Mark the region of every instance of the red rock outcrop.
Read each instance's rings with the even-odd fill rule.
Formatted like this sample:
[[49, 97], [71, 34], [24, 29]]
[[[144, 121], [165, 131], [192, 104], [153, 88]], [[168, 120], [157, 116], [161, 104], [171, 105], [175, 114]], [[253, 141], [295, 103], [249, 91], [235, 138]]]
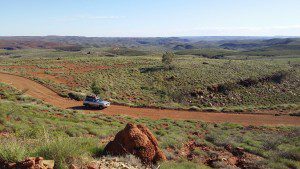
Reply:
[[155, 163], [159, 161], [163, 161], [167, 159], [163, 152], [159, 149], [157, 140], [147, 127], [146, 127], [142, 125], [136, 125], [132, 123], [128, 123], [125, 128], [117, 133], [113, 141], [109, 142], [106, 146], [104, 150], [105, 154], [116, 155], [121, 155], [132, 154], [136, 156], [141, 159], [142, 162], [147, 163]]

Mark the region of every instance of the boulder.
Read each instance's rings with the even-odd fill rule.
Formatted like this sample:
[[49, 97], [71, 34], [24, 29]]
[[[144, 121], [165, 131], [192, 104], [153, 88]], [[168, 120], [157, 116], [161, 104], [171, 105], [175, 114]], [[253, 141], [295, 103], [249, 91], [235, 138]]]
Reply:
[[117, 133], [113, 141], [109, 142], [106, 146], [104, 150], [105, 153], [111, 155], [121, 155], [132, 154], [137, 157], [141, 159], [142, 162], [147, 163], [157, 163], [158, 161], [162, 161], [166, 160], [166, 157], [163, 152], [159, 149], [157, 140], [147, 127], [146, 127], [142, 125], [136, 125], [132, 123], [128, 123], [125, 128]]

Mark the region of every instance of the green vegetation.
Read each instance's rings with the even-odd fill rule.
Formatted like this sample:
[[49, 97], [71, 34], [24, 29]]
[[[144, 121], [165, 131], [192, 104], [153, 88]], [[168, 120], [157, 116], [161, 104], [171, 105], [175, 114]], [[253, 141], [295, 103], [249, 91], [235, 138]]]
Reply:
[[68, 92], [68, 97], [75, 100], [80, 101], [84, 100], [86, 96], [86, 94], [77, 92], [70, 92], [69, 94]]
[[[42, 47], [37, 43], [32, 43], [29, 37], [20, 38], [17, 42], [13, 41], [2, 43], [6, 49], [0, 49], [0, 71], [12, 73], [32, 79], [50, 88], [63, 96], [82, 101], [86, 95], [92, 92], [112, 102], [130, 106], [184, 109], [195, 111], [215, 111], [245, 113], [254, 112], [258, 110], [271, 110], [282, 111], [292, 116], [299, 116], [300, 90], [299, 86], [300, 72], [300, 60], [299, 39], [251, 39], [247, 40], [233, 39], [218, 39], [211, 38], [211, 41], [203, 41], [199, 38], [111, 38], [49, 37], [51, 42], [67, 42], [58, 49], [56, 44], [43, 43]], [[152, 120], [145, 118], [134, 119], [126, 116], [110, 116], [93, 112], [86, 114], [80, 111], [70, 110], [63, 110], [44, 103], [40, 100], [23, 95], [27, 91], [18, 91], [10, 86], [0, 83], [0, 159], [12, 162], [19, 161], [29, 156], [42, 156], [48, 159], [55, 159], [55, 168], [65, 168], [72, 163], [84, 163], [100, 157], [104, 147], [108, 140], [124, 127], [127, 122], [141, 123], [146, 125], [158, 139], [159, 145], [166, 155], [169, 161], [161, 164], [161, 168], [229, 168], [228, 159], [237, 157], [235, 150], [242, 149], [245, 156], [242, 164], [235, 165], [245, 165], [249, 168], [276, 168], [280, 169], [299, 168], [300, 152], [300, 127], [284, 126], [277, 127], [257, 126], [245, 126], [227, 123], [223, 124], [215, 124], [189, 120], [172, 120], [168, 119]], [[170, 52], [163, 54], [163, 51], [172, 51], [176, 54]], [[28, 49], [28, 45], [37, 47]], [[22, 50], [16, 50], [19, 45]], [[78, 44], [73, 46], [68, 44]]]
[[171, 169], [169, 168], [176, 169], [208, 169], [209, 167], [202, 165], [200, 165], [195, 163], [184, 161], [180, 162], [169, 162], [165, 163], [160, 166], [161, 169]]
[[199, 49], [185, 50], [177, 51], [176, 54], [179, 55], [193, 55], [203, 57], [205, 58], [218, 59], [224, 58], [225, 56], [229, 56], [237, 54], [237, 51], [231, 50], [221, 49], [217, 49], [211, 48], [213, 49], [207, 48], [209, 49]]
[[80, 51], [84, 48], [83, 47], [74, 45], [69, 45], [71, 46], [60, 46], [55, 48], [56, 50], [63, 51], [74, 51], [72, 52], [76, 51]]
[[162, 62], [164, 66], [165, 69], [169, 70], [174, 68], [173, 62], [174, 54], [170, 52], [167, 52], [163, 54], [162, 58]]
[[24, 158], [28, 157], [28, 156], [26, 148], [21, 145], [19, 141], [15, 140], [1, 139], [0, 144], [1, 142], [0, 151], [0, 159], [3, 159], [9, 162], [16, 162], [24, 160]]
[[[90, 92], [98, 93], [104, 98], [116, 103], [141, 107], [156, 107], [197, 110], [220, 111], [227, 112], [232, 111], [236, 112], [253, 111], [257, 109], [270, 109], [282, 107], [282, 105], [297, 105], [291, 107], [292, 110], [297, 109], [300, 101], [298, 95], [300, 95], [299, 86], [299, 71], [300, 57], [300, 38], [279, 38], [275, 39], [261, 38], [215, 37], [155, 38], [98, 38], [70, 37], [46, 37], [40, 41], [47, 39], [52, 42], [65, 42], [61, 50], [56, 50], [55, 43], [43, 50], [38, 46], [34, 47], [37, 43], [37, 37], [26, 37], [13, 41], [6, 41], [6, 37], [1, 40], [6, 47], [11, 45], [12, 50], [0, 50], [0, 57], [5, 58], [0, 60], [0, 71], [10, 72], [33, 79], [52, 89], [63, 96], [78, 100]], [[15, 45], [24, 46], [29, 45], [35, 48], [29, 49], [15, 50]], [[45, 47], [50, 44], [44, 43]]]
[[[240, 60], [212, 59], [182, 55], [172, 56], [171, 63], [173, 69], [166, 70], [161, 62], [161, 55], [128, 57], [124, 56], [120, 57], [101, 57], [91, 54], [87, 58], [85, 54], [67, 52], [60, 52], [60, 60], [47, 57], [42, 59], [32, 58], [5, 59], [0, 61], [0, 70], [18, 74], [30, 78], [51, 88], [61, 95], [79, 100], [86, 94], [93, 92], [100, 93], [102, 97], [116, 103], [141, 107], [148, 106], [153, 107], [178, 108], [196, 110], [214, 110], [226, 112], [233, 110], [237, 110], [240, 112], [257, 109], [279, 108], [282, 105], [291, 104], [298, 105], [300, 101], [298, 95], [300, 94], [299, 83], [296, 79], [299, 79], [300, 70], [297, 65], [300, 63], [300, 58], [282, 58], [271, 60]], [[49, 57], [53, 54], [55, 58], [56, 53], [49, 51]], [[94, 90], [90, 88], [91, 84]]]
[[99, 82], [98, 84], [95, 80], [91, 85], [91, 87], [90, 87], [92, 91], [92, 93], [97, 94], [95, 95], [100, 95], [102, 90], [101, 89], [100, 85], [99, 87]]
[[[208, 162], [205, 160], [215, 157], [216, 153], [225, 153], [227, 145], [244, 148], [246, 152], [261, 160], [252, 160], [251, 165], [259, 165], [263, 168], [269, 167], [272, 168], [298, 168], [300, 139], [299, 137], [300, 127], [263, 127], [245, 126], [227, 123], [223, 124], [214, 124], [197, 121], [188, 120], [184, 121], [180, 120], [177, 121], [168, 119], [152, 120], [144, 118], [138, 119], [122, 116], [107, 116], [100, 113], [94, 113], [84, 114], [78, 111], [62, 110], [52, 106], [46, 105], [40, 101], [23, 95], [22, 92], [0, 82], [0, 91], [1, 95], [0, 106], [0, 134], [5, 136], [0, 136], [0, 158], [10, 161], [17, 161], [27, 156], [42, 156], [48, 159], [54, 159], [56, 162], [56, 168], [64, 168], [70, 164], [76, 162], [84, 163], [87, 160], [98, 158], [107, 142], [103, 141], [114, 135], [128, 122], [140, 123], [144, 124], [154, 133], [158, 140], [161, 147], [170, 161], [166, 163], [162, 164], [162, 168], [175, 166], [179, 168], [204, 168], [198, 165]], [[225, 168], [225, 164], [218, 162], [211, 166], [221, 165]], [[192, 142], [195, 148], [188, 148]], [[185, 150], [188, 154], [181, 154]], [[192, 154], [194, 158], [189, 158]]]
[[114, 48], [106, 50], [105, 52], [108, 52], [104, 55], [109, 56], [140, 56], [147, 55], [147, 52], [138, 50], [136, 49], [132, 49], [124, 47], [120, 47], [122, 48]]

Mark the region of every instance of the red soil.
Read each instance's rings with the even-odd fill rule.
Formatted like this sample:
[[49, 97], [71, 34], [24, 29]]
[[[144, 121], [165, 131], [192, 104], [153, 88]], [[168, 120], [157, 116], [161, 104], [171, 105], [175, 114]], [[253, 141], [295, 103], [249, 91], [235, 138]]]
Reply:
[[[179, 119], [202, 120], [202, 121], [218, 123], [223, 123], [227, 122], [236, 123], [244, 125], [270, 125], [274, 126], [283, 125], [289, 125], [300, 126], [300, 118], [286, 115], [278, 116], [267, 114], [239, 114], [219, 113], [197, 112], [186, 111], [178, 110], [172, 110], [144, 108], [135, 108], [117, 105], [113, 105], [105, 110], [101, 110], [102, 113], [109, 115], [121, 115], [121, 114], [139, 118], [140, 117], [147, 117], [153, 119], [163, 119], [161, 118]], [[67, 99], [59, 96], [59, 95], [48, 88], [31, 80], [21, 77], [4, 73], [0, 73], [0, 81], [11, 85], [15, 87], [20, 90], [28, 89], [29, 90], [25, 93], [31, 96], [42, 100], [48, 103], [61, 108], [68, 109], [81, 109], [82, 102]], [[99, 112], [101, 111], [95, 110], [83, 110], [86, 112]]]
[[[37, 66], [29, 65], [2, 65], [0, 66], [0, 70], [4, 71], [11, 70], [16, 74], [19, 74], [23, 72], [21, 71], [26, 69], [26, 74], [27, 74], [33, 77], [38, 77], [38, 78], [51, 80], [57, 83], [62, 84], [66, 84], [67, 86], [74, 87], [78, 87], [79, 84], [75, 83], [73, 78], [65, 74], [66, 76], [67, 77], [61, 76], [62, 72], [70, 72], [83, 73], [99, 70], [104, 69], [108, 69], [113, 68], [109, 66], [95, 65], [92, 66], [87, 64], [82, 64], [78, 65], [64, 61], [57, 61], [56, 65], [61, 67], [55, 68], [42, 68]], [[52, 73], [50, 74], [46, 74], [45, 71], [48, 71]], [[120, 67], [123, 65], [115, 65], [115, 67]]]

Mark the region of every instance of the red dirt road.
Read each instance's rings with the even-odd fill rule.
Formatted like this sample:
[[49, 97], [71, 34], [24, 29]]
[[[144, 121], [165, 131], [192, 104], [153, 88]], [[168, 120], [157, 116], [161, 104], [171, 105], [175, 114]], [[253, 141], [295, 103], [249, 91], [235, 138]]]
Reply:
[[[109, 115], [118, 115], [122, 114], [134, 117], [147, 117], [153, 119], [169, 118], [172, 119], [184, 119], [199, 120], [208, 122], [223, 123], [227, 122], [236, 123], [244, 125], [270, 125], [274, 126], [281, 125], [287, 125], [300, 126], [300, 118], [286, 115], [278, 116], [271, 115], [265, 114], [239, 114], [217, 113], [199, 112], [195, 112], [179, 110], [165, 110], [146, 108], [134, 108], [125, 106], [113, 105], [108, 108], [100, 111], [103, 113]], [[31, 96], [42, 100], [48, 103], [61, 108], [68, 109], [74, 108], [75, 109], [82, 109], [82, 102], [80, 102], [64, 98], [60, 96], [56, 93], [48, 88], [38, 83], [28, 79], [21, 77], [4, 73], [0, 73], [0, 81], [11, 85], [20, 90], [29, 90], [25, 93]], [[89, 111], [97, 112], [97, 110], [83, 110], [86, 112], [91, 112]]]

